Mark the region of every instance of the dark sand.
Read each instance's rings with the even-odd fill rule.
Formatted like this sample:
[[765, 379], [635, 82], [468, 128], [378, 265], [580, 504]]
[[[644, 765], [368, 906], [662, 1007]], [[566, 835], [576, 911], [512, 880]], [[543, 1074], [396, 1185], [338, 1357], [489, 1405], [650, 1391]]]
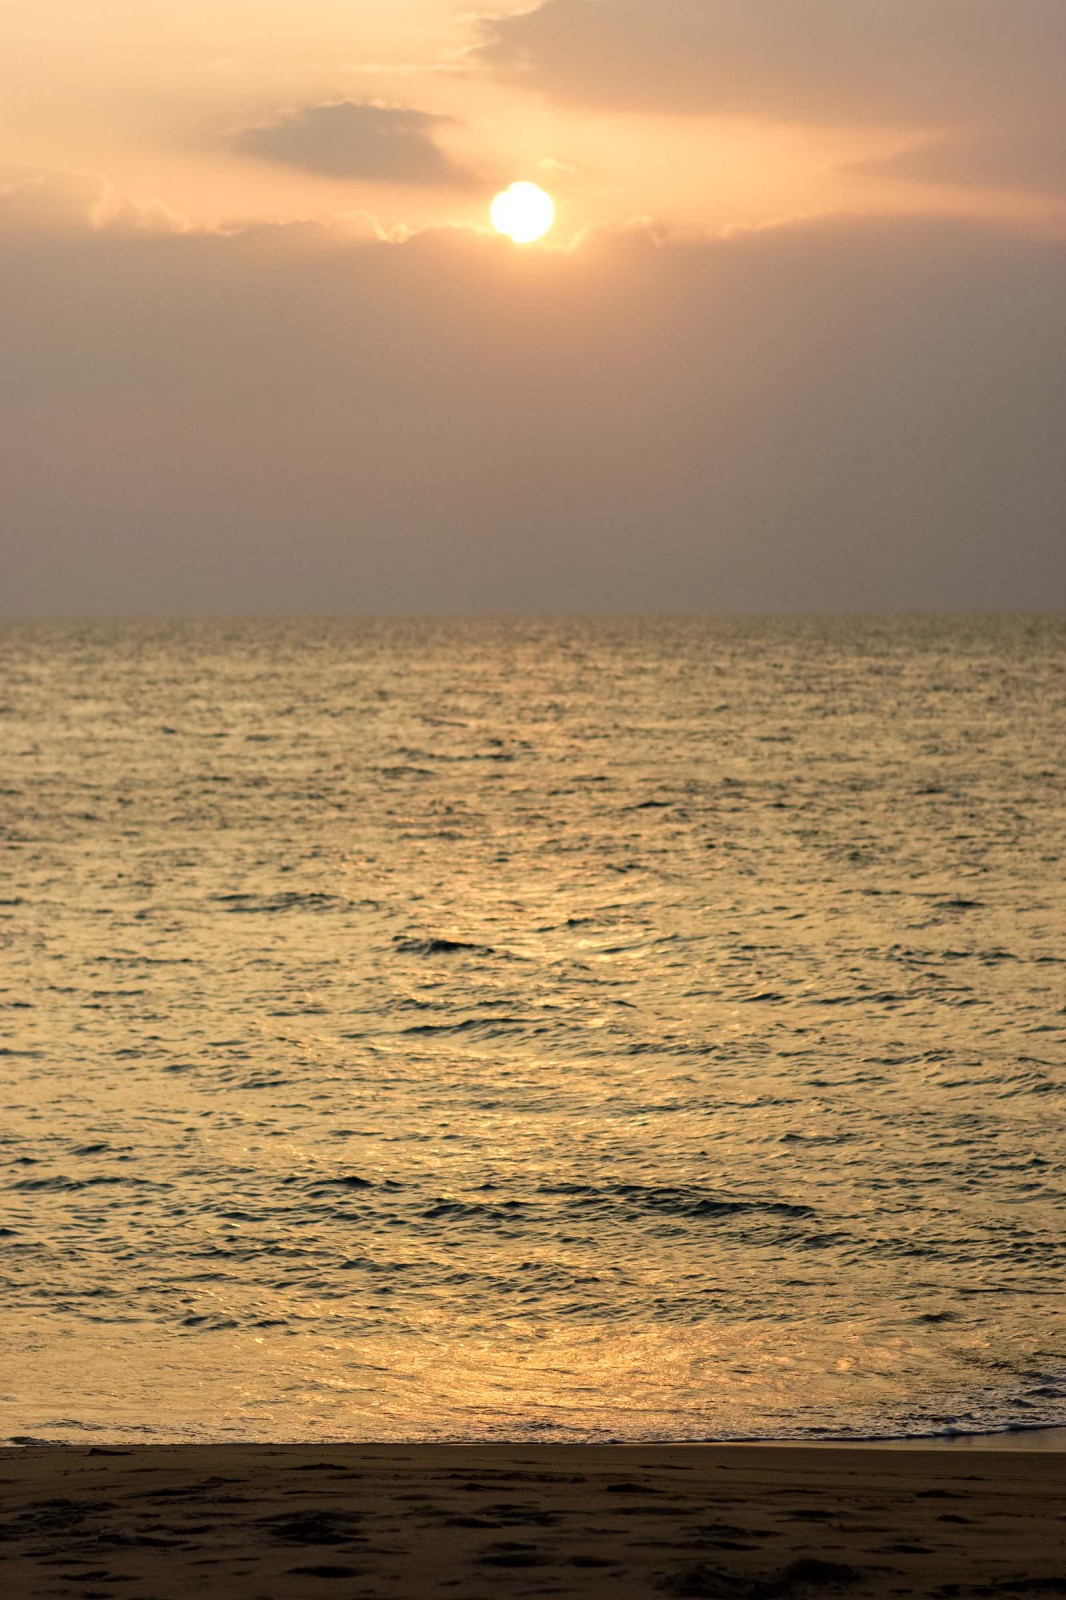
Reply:
[[599, 1447], [235, 1446], [24, 1449], [0, 1450], [0, 1593], [4, 1598], [80, 1596], [87, 1600], [175, 1600], [327, 1597], [483, 1600], [522, 1596], [713, 1597], [729, 1600], [842, 1594], [910, 1597], [1066, 1595], [1066, 1455], [1052, 1451], [700, 1446]]

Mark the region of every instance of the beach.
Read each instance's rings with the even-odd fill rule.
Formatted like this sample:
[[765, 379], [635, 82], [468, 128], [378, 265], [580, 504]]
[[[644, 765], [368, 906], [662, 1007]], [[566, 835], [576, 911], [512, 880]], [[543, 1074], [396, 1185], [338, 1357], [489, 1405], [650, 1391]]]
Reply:
[[1066, 1454], [1027, 1446], [1013, 1449], [722, 1445], [652, 1446], [226, 1445], [14, 1448], [0, 1451], [3, 1593], [19, 1600], [73, 1596], [91, 1600], [183, 1600], [191, 1595], [229, 1600], [301, 1600], [315, 1595], [417, 1600], [436, 1595], [472, 1600], [519, 1596], [715, 1597], [732, 1600], [842, 1593], [882, 1596], [1056, 1595], [1066, 1593]]

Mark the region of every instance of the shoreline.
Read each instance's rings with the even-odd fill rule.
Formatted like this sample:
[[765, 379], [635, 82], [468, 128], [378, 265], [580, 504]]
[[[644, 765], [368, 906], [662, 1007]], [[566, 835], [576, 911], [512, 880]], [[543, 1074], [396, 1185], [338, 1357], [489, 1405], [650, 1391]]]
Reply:
[[[94, 1445], [109, 1450], [136, 1449], [221, 1448], [276, 1449], [316, 1448], [389, 1449], [413, 1448], [438, 1449], [637, 1449], [740, 1448], [765, 1449], [976, 1450], [1047, 1451], [1066, 1452], [1066, 1425], [1038, 1425], [984, 1432], [894, 1436], [816, 1438], [753, 1438], [546, 1440], [523, 1438], [490, 1440], [455, 1438], [354, 1440], [309, 1438], [240, 1440], [230, 1438], [134, 1440], [101, 1432]], [[94, 1448], [85, 1441], [15, 1433], [0, 1439], [0, 1451], [29, 1449], [74, 1450]]]
[[1066, 1465], [1052, 1449], [944, 1448], [955, 1441], [889, 1444], [469, 1445], [247, 1445], [17, 1446], [0, 1449], [0, 1546], [7, 1592], [21, 1600], [186, 1600], [191, 1590], [210, 1600], [298, 1600], [326, 1594], [369, 1600], [489, 1600], [538, 1595], [654, 1600], [670, 1595], [755, 1600], [838, 1592], [876, 1596], [1066, 1595]]
[[[993, 1450], [1066, 1452], [1066, 1426], [1037, 1426], [1032, 1428], [1015, 1428], [987, 1433], [968, 1433], [924, 1435], [895, 1438], [874, 1438], [866, 1440], [836, 1440], [780, 1441], [784, 1446], [793, 1443], [802, 1448], [921, 1450]], [[775, 1446], [778, 1441], [765, 1441], [768, 1447]], [[750, 1441], [757, 1445], [764, 1441]]]

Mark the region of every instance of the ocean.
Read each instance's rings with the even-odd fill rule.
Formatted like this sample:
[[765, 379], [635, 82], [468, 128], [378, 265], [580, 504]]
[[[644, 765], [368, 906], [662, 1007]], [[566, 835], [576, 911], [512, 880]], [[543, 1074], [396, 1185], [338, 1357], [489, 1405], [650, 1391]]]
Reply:
[[1045, 617], [820, 620], [318, 621], [6, 625], [0, 642], [0, 1440], [590, 1440], [907, 1437], [1066, 1423], [1066, 947], [1066, 620]]

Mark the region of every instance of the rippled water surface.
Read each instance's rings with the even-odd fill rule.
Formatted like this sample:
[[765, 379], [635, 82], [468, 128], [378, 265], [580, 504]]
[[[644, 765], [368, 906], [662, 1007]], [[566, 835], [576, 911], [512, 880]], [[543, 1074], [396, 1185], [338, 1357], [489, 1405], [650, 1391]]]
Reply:
[[0, 1337], [0, 1437], [696, 1437], [895, 1433], [1066, 1421], [1063, 871], [1066, 626], [1050, 619], [855, 622], [315, 623], [12, 627], [0, 633]]

